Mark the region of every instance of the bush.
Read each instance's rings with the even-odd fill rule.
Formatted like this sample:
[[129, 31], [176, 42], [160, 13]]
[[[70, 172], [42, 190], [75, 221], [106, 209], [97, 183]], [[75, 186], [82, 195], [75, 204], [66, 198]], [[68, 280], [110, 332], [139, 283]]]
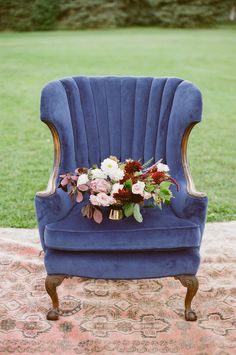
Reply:
[[49, 30], [54, 28], [56, 24], [57, 17], [59, 10], [60, 2], [56, 0], [35, 0], [33, 3], [31, 20], [32, 22], [32, 28], [38, 30]]
[[140, 25], [145, 26], [154, 25], [168, 27], [192, 27], [209, 26], [218, 22], [229, 21], [229, 15], [230, 11], [236, 4], [236, 0], [129, 0], [119, 0], [115, 1], [101, 0], [0, 0], [0, 30], [10, 29], [22, 31], [37, 30], [48, 30], [58, 28], [73, 29], [115, 27]]
[[8, 30], [8, 29], [20, 31], [29, 31], [32, 29], [32, 25], [31, 16], [32, 12], [33, 0], [0, 0], [0, 29], [3, 30]]

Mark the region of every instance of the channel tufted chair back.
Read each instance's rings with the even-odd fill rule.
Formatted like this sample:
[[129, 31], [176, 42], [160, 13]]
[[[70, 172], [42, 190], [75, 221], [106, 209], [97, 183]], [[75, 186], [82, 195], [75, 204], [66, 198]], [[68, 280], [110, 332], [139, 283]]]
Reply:
[[[51, 82], [42, 90], [41, 105], [41, 120], [47, 124], [51, 130], [54, 139], [55, 151], [54, 169], [46, 191], [37, 193], [35, 198], [37, 218], [42, 246], [45, 253], [45, 264], [48, 274], [45, 287], [53, 299], [53, 308], [48, 314], [48, 319], [58, 319], [58, 303], [56, 288], [66, 276], [79, 276], [105, 278], [134, 278], [176, 276], [187, 287], [193, 290], [192, 295], [197, 289], [197, 280], [195, 276], [199, 265], [199, 249], [205, 223], [207, 200], [206, 195], [195, 191], [187, 163], [186, 152], [188, 137], [193, 125], [201, 120], [202, 102], [200, 91], [191, 83], [178, 78], [124, 77], [91, 77], [79, 76]], [[123, 160], [129, 158], [140, 159], [144, 162], [154, 157], [154, 161], [161, 159], [169, 166], [172, 176], [180, 183], [180, 192], [176, 194], [170, 207], [160, 211], [147, 212], [146, 223], [137, 226], [137, 223], [124, 220], [118, 223], [109, 221], [103, 226], [94, 226], [93, 222], [81, 218], [77, 207], [62, 190], [58, 189], [59, 175], [79, 167], [89, 167], [93, 164], [98, 164], [110, 155], [114, 155]], [[191, 310], [191, 299], [186, 309], [186, 319], [195, 320], [197, 315]], [[152, 236], [145, 238], [146, 232], [152, 230]], [[93, 262], [94, 270], [85, 267]], [[140, 229], [136, 241], [132, 233], [136, 233]]]
[[[108, 77], [73, 77], [50, 83], [45, 87], [42, 95], [41, 114], [42, 119], [51, 122], [58, 130], [61, 142], [70, 140], [70, 145], [62, 145], [62, 155], [61, 168], [64, 172], [79, 166], [89, 166], [94, 163], [98, 163], [110, 155], [114, 155], [123, 160], [129, 157], [146, 161], [154, 157], [156, 161], [161, 158], [166, 162], [168, 151], [168, 126], [172, 131], [172, 126], [176, 124], [175, 120], [185, 120], [184, 130], [192, 118], [187, 111], [185, 117], [176, 117], [176, 106], [181, 99], [186, 108], [186, 94], [195, 90], [195, 99], [199, 112], [191, 112], [195, 119], [199, 118], [201, 109], [201, 95], [192, 84], [177, 78]], [[179, 107], [178, 111], [182, 114], [183, 108]]]

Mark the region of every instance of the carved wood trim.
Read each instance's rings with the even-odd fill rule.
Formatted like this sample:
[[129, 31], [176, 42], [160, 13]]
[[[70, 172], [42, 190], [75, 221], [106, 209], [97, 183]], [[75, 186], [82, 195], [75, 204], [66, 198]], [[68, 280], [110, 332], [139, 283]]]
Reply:
[[56, 179], [58, 175], [60, 162], [61, 148], [59, 136], [57, 131], [54, 125], [48, 121], [44, 121], [46, 123], [50, 130], [53, 138], [54, 148], [54, 159], [53, 170], [51, 175], [49, 179], [47, 187], [45, 191], [40, 191], [36, 193], [36, 196], [43, 197], [47, 197], [55, 193], [56, 189]]
[[190, 124], [186, 130], [183, 137], [181, 146], [182, 160], [182, 164], [184, 171], [185, 176], [187, 183], [187, 190], [188, 194], [194, 197], [205, 197], [207, 196], [206, 193], [197, 191], [195, 187], [193, 179], [191, 175], [187, 159], [187, 148], [189, 136], [192, 129], [195, 125], [198, 122], [194, 122]]

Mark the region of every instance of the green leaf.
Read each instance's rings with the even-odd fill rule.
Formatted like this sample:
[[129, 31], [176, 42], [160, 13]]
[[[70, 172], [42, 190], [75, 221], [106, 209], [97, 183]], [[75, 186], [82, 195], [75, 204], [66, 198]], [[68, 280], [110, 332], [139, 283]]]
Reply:
[[154, 185], [150, 184], [146, 184], [145, 189], [145, 191], [150, 192], [148, 193], [154, 192], [154, 191], [156, 187]]
[[134, 203], [126, 203], [123, 207], [124, 213], [126, 217], [128, 217], [132, 215], [134, 210]]
[[142, 214], [140, 212], [140, 205], [136, 203], [137, 204], [134, 204], [133, 212], [134, 218], [135, 218], [137, 222], [141, 223], [143, 220]]
[[161, 199], [169, 201], [171, 199], [172, 195], [171, 191], [170, 190], [166, 188], [162, 188], [159, 192], [159, 195]]
[[164, 181], [160, 183], [160, 187], [161, 189], [164, 188], [168, 188], [172, 183], [168, 181]]
[[124, 183], [124, 188], [125, 188], [131, 191], [132, 189], [132, 181], [133, 180], [129, 179]]

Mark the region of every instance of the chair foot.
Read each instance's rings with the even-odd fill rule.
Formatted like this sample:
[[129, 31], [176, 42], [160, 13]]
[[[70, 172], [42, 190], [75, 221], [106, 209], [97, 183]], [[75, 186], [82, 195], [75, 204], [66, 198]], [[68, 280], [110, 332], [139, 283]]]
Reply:
[[59, 309], [50, 309], [47, 313], [46, 317], [48, 321], [49, 320], [55, 321], [59, 319]]
[[199, 285], [197, 277], [193, 275], [179, 275], [181, 276], [176, 276], [175, 279], [177, 279], [180, 281], [183, 286], [187, 288], [187, 291], [185, 299], [185, 319], [188, 321], [196, 321], [197, 319], [196, 313], [191, 309], [191, 303], [193, 298], [197, 292]]
[[52, 305], [53, 307], [48, 311], [47, 316], [46, 316], [48, 320], [50, 320], [54, 321], [59, 319], [59, 302], [56, 288], [61, 284], [66, 276], [64, 275], [47, 275], [45, 282], [45, 286], [46, 290], [52, 301]]

